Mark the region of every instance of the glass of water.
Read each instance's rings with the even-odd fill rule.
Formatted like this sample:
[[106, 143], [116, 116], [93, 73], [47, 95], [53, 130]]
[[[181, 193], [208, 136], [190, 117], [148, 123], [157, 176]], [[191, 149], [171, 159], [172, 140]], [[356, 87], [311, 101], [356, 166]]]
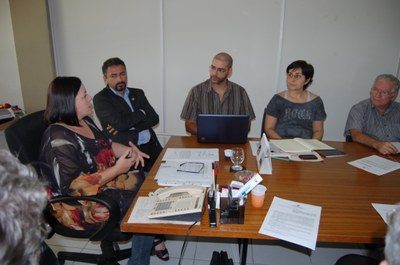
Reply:
[[243, 168], [241, 165], [241, 163], [243, 163], [245, 157], [244, 156], [244, 152], [243, 148], [235, 147], [236, 148], [232, 148], [232, 153], [231, 158], [232, 164], [233, 162], [232, 170], [237, 171], [242, 170]]

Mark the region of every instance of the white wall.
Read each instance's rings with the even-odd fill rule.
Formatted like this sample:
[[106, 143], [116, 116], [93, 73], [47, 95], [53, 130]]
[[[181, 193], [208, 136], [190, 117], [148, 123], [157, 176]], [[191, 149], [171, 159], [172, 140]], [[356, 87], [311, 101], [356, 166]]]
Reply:
[[21, 86], [17, 62], [16, 52], [12, 27], [11, 16], [10, 11], [9, 0], [0, 0], [0, 37], [1, 35], [0, 44], [0, 104], [9, 103], [13, 105], [17, 105], [22, 108], [24, 108], [24, 104], [21, 91]]
[[120, 0], [116, 1], [98, 0], [49, 0], [58, 75], [76, 75], [82, 78], [90, 94], [94, 94], [104, 87], [100, 66], [104, 60], [114, 56], [120, 56], [127, 64], [130, 86], [143, 88], [151, 103], [160, 115], [160, 125], [155, 130], [159, 133], [185, 135], [184, 124], [179, 117], [188, 90], [194, 85], [208, 78], [208, 67], [213, 56], [220, 51], [226, 51], [234, 57], [234, 71], [231, 80], [240, 84], [246, 88], [258, 117], [252, 124], [251, 136], [259, 136], [263, 110], [273, 94], [285, 88], [285, 70], [287, 65], [296, 59], [304, 59], [313, 64], [316, 71], [313, 84], [308, 88], [322, 97], [328, 114], [324, 140], [343, 140], [343, 128], [350, 107], [361, 99], [367, 98], [374, 78], [381, 73], [398, 74], [400, 49], [400, 15], [400, 0], [336, 0], [268, 0], [204, 0], [200, 1], [186, 0]]

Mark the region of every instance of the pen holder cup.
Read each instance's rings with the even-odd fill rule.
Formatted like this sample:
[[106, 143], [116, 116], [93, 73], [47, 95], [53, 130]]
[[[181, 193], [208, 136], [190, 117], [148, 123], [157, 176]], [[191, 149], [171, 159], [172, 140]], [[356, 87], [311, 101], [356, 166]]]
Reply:
[[243, 224], [244, 222], [244, 209], [245, 211], [244, 205], [240, 205], [240, 198], [234, 198], [233, 199], [232, 194], [230, 190], [228, 198], [221, 198], [220, 203], [220, 223], [223, 224]]

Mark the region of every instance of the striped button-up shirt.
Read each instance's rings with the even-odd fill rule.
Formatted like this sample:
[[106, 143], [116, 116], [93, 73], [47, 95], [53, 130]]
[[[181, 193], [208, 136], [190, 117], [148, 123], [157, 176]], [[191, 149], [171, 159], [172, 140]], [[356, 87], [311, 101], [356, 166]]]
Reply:
[[187, 97], [181, 113], [181, 119], [196, 121], [198, 114], [214, 114], [245, 115], [249, 115], [250, 119], [251, 120], [255, 119], [255, 114], [249, 98], [244, 88], [235, 83], [228, 81], [228, 87], [221, 101], [219, 96], [212, 88], [210, 79], [197, 85], [191, 89]]

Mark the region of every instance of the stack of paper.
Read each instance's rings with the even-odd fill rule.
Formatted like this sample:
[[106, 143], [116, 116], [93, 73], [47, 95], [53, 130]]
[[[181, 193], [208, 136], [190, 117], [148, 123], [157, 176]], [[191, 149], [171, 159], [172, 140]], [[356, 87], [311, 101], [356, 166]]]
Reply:
[[207, 187], [212, 186], [214, 179], [214, 174], [212, 164], [214, 162], [219, 161], [219, 150], [215, 148], [211, 149], [203, 148], [168, 148], [165, 153], [163, 158], [163, 162], [160, 166], [155, 178], [160, 186], [196, 185]]

